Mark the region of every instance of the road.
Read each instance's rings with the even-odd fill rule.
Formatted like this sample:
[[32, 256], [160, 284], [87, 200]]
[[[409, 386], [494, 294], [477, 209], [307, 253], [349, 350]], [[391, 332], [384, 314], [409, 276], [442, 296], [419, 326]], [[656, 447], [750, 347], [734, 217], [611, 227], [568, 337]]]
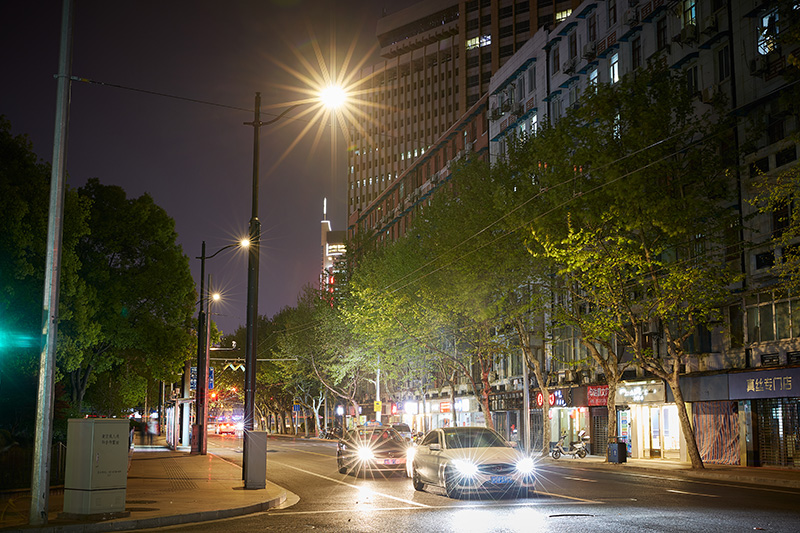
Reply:
[[[164, 530], [221, 532], [258, 531], [408, 532], [415, 533], [448, 532], [571, 532], [596, 531], [675, 532], [800, 531], [800, 490], [681, 478], [587, 468], [548, 459], [539, 462], [539, 489], [528, 498], [454, 500], [447, 498], [442, 490], [433, 488], [420, 492], [414, 490], [409, 479], [401, 475], [356, 477], [337, 473], [335, 457], [336, 443], [302, 439], [294, 440], [271, 438], [268, 444], [268, 479], [297, 495], [278, 509], [238, 518], [170, 528]], [[209, 452], [241, 464], [241, 440], [231, 436], [209, 438]]]

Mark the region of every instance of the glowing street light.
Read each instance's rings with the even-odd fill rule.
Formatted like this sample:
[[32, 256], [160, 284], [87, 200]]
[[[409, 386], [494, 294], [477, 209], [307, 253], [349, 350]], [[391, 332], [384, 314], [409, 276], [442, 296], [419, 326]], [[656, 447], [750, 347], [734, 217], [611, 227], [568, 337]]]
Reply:
[[[250, 243], [249, 238], [243, 238], [237, 243], [233, 243], [223, 247], [210, 256], [206, 256], [206, 242], [202, 241], [201, 256], [196, 258], [201, 260], [200, 291], [199, 311], [198, 316], [197, 369], [196, 392], [196, 419], [197, 433], [196, 452], [202, 455], [207, 454], [208, 383], [210, 322], [210, 300], [217, 301], [221, 298], [219, 294], [205, 295], [205, 261], [214, 257], [223, 251], [237, 246], [241, 248], [248, 248]], [[203, 305], [205, 301], [208, 311], [204, 311]]]
[[335, 110], [341, 107], [347, 100], [347, 93], [343, 87], [337, 85], [331, 84], [322, 89], [319, 94], [319, 100], [324, 106], [330, 110]]
[[266, 484], [265, 471], [260, 468], [261, 462], [266, 460], [266, 440], [262, 441], [253, 435], [255, 415], [256, 365], [258, 297], [259, 283], [259, 265], [261, 224], [258, 215], [260, 144], [259, 135], [261, 127], [274, 123], [286, 116], [291, 110], [305, 103], [313, 103], [319, 106], [324, 105], [333, 110], [332, 104], [338, 102], [339, 107], [345, 103], [345, 90], [329, 84], [328, 90], [319, 92], [315, 98], [295, 103], [271, 120], [264, 122], [260, 120], [261, 100], [261, 93], [256, 91], [253, 121], [244, 123], [253, 127], [254, 137], [252, 192], [252, 211], [249, 226], [249, 249], [246, 324], [244, 399], [243, 477], [246, 489], [264, 489]]

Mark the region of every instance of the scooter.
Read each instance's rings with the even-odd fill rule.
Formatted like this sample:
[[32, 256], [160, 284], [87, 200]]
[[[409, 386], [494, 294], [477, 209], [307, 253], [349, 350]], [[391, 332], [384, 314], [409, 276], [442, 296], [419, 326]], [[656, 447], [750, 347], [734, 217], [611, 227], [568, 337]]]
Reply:
[[587, 454], [585, 446], [585, 441], [591, 440], [590, 439], [583, 429], [579, 433], [579, 440], [576, 442], [571, 442], [568, 450], [564, 450], [564, 442], [567, 434], [563, 433], [561, 437], [552, 450], [551, 455], [554, 459], [558, 459], [563, 455], [569, 455], [573, 457], [585, 458]]

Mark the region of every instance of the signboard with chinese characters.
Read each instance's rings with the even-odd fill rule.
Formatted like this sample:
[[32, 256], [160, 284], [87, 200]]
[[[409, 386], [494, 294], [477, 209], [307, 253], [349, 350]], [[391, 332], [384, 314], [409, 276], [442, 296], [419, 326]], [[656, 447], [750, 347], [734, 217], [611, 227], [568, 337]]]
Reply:
[[607, 404], [609, 389], [608, 385], [603, 385], [601, 386], [588, 386], [587, 390], [588, 406], [606, 406]]
[[648, 381], [628, 382], [623, 382], [618, 386], [616, 396], [616, 403], [620, 405], [625, 404], [658, 403], [666, 401], [666, 393], [664, 383], [659, 380], [646, 380]]
[[777, 370], [768, 370], [755, 372], [733, 373], [728, 375], [730, 399], [752, 399], [763, 398], [796, 397], [800, 396], [800, 368], [788, 368]]
[[[552, 407], [566, 407], [571, 405], [569, 395], [569, 391], [566, 392], [558, 388], [549, 394], [549, 405]], [[536, 393], [536, 406], [541, 407], [543, 404], [543, 396], [541, 392]]]

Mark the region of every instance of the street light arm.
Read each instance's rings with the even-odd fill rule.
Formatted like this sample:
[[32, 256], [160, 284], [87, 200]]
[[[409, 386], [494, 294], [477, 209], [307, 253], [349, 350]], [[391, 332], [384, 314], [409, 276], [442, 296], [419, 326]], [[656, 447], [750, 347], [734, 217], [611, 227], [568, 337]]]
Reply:
[[223, 247], [210, 256], [199, 256], [195, 258], [203, 260], [206, 259], [210, 259], [214, 257], [223, 251], [230, 248], [237, 246], [241, 246], [241, 243], [233, 243]]
[[265, 122], [261, 122], [260, 126], [261, 125], [268, 125], [276, 122], [281, 119], [285, 116], [292, 110], [302, 105], [303, 104], [296, 104], [289, 107], [283, 111], [283, 112], [273, 119]]

